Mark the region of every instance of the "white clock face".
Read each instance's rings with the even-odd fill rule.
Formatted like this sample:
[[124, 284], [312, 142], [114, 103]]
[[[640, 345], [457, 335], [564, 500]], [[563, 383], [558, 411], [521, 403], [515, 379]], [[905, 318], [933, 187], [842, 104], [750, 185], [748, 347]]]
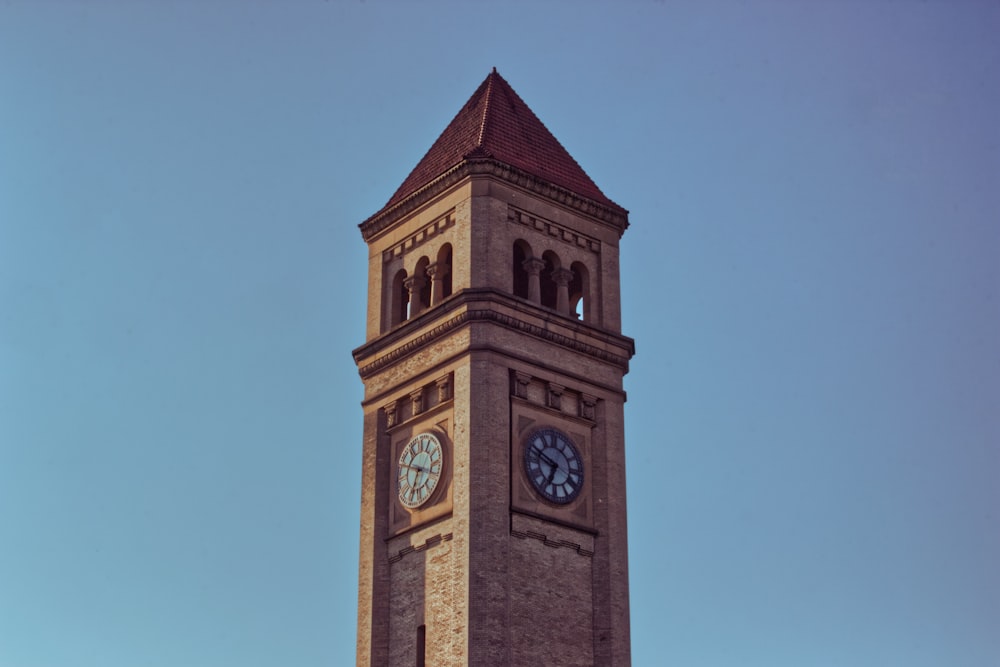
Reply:
[[546, 499], [557, 504], [565, 504], [574, 500], [583, 488], [584, 468], [582, 459], [576, 447], [570, 438], [561, 432], [550, 427], [534, 431], [528, 438], [525, 449], [525, 472], [537, 492]]
[[442, 476], [444, 457], [442, 445], [435, 435], [428, 433], [422, 433], [415, 436], [402, 451], [398, 463], [397, 483], [399, 500], [401, 504], [410, 509], [418, 508], [431, 498]]

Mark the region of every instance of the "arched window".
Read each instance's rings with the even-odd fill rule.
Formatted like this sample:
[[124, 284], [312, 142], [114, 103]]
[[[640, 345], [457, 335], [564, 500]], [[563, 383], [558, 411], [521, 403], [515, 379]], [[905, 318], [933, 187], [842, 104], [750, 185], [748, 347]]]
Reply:
[[514, 295], [523, 298], [529, 298], [529, 275], [527, 270], [524, 265], [526, 260], [532, 256], [530, 246], [522, 240], [519, 240], [514, 243], [513, 250], [512, 266], [513, 280], [512, 290]]
[[392, 283], [392, 287], [390, 307], [390, 326], [395, 326], [406, 320], [408, 316], [409, 306], [409, 291], [406, 285], [406, 281], [407, 275], [405, 270], [401, 269], [395, 274]]
[[552, 273], [561, 266], [558, 256], [553, 251], [545, 251], [542, 256], [545, 265], [541, 272], [540, 279], [540, 292], [542, 305], [553, 309], [557, 308], [558, 299], [557, 284], [553, 278]]
[[437, 256], [437, 261], [434, 267], [434, 275], [432, 276], [434, 288], [431, 293], [432, 305], [435, 305], [452, 294], [452, 246], [449, 244], [444, 244], [439, 250]]
[[430, 305], [431, 297], [431, 281], [427, 275], [427, 268], [430, 263], [429, 259], [423, 255], [418, 261], [414, 270], [412, 279], [411, 290], [415, 297], [411, 300], [408, 317], [413, 317], [419, 314]]
[[570, 310], [578, 319], [589, 322], [595, 319], [592, 311], [593, 305], [591, 299], [589, 281], [589, 273], [585, 265], [580, 262], [574, 262], [571, 266], [573, 277], [569, 285], [569, 294]]

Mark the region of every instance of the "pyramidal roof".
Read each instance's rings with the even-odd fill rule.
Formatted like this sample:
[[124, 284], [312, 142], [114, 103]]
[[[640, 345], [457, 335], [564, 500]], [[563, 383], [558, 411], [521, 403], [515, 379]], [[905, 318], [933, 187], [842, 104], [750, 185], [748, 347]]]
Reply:
[[594, 201], [619, 209], [618, 205], [609, 200], [511, 87], [494, 68], [389, 200], [383, 210], [392, 207], [463, 161], [481, 158], [499, 161]]

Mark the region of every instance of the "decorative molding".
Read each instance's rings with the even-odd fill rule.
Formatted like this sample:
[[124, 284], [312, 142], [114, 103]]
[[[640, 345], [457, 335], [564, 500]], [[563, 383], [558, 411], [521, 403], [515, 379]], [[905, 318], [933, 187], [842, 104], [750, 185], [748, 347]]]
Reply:
[[[446, 321], [421, 335], [394, 349], [370, 363], [359, 368], [359, 374], [364, 380], [389, 365], [413, 353], [469, 321], [468, 310]], [[359, 350], [355, 350], [355, 359], [358, 360]]]
[[480, 175], [493, 176], [571, 208], [598, 220], [616, 230], [621, 236], [628, 227], [628, 211], [616, 205], [603, 204], [551, 183], [529, 173], [491, 158], [471, 158], [464, 160], [393, 206], [384, 208], [359, 225], [363, 238], [368, 241], [387, 229], [401, 217], [417, 209], [466, 178]]
[[508, 206], [508, 221], [515, 224], [520, 224], [541, 232], [571, 245], [586, 249], [594, 253], [600, 254], [601, 245], [599, 241], [551, 221], [531, 215], [512, 206]]
[[558, 287], [567, 288], [573, 279], [574, 273], [573, 271], [563, 267], [556, 267], [551, 272], [551, 277]]
[[447, 276], [450, 271], [450, 266], [446, 263], [438, 262], [427, 266], [426, 271], [427, 275], [433, 280], [441, 280]]
[[587, 557], [593, 557], [594, 552], [584, 548], [579, 544], [566, 540], [551, 540], [544, 534], [531, 531], [521, 531], [511, 528], [511, 536], [523, 539], [534, 539], [540, 541], [546, 546], [554, 548], [568, 548], [576, 551], [579, 555]]
[[451, 541], [453, 538], [453, 533], [439, 534], [426, 539], [423, 544], [414, 545], [410, 545], [400, 550], [395, 554], [388, 556], [388, 563], [395, 563], [399, 561], [406, 555], [411, 553], [424, 551], [445, 541]]
[[[588, 428], [593, 428], [597, 420], [596, 409], [600, 398], [583, 392], [576, 388], [553, 382], [540, 377], [535, 377], [511, 367], [510, 371], [511, 385], [511, 399], [518, 402], [560, 413], [560, 418], [569, 418]], [[539, 392], [530, 392], [529, 387], [534, 382], [544, 389]], [[519, 424], [518, 433], [526, 427]]]
[[[368, 364], [359, 368], [359, 374], [364, 379], [435, 341], [467, 323], [475, 321], [490, 322], [521, 333], [525, 333], [624, 369], [628, 369], [628, 357], [619, 356], [572, 338], [491, 309], [471, 309], [460, 313], [421, 335], [392, 350]], [[357, 360], [357, 350], [354, 356]]]
[[423, 399], [424, 395], [423, 387], [422, 387], [409, 393], [409, 397], [411, 402], [411, 415], [415, 416], [423, 412], [424, 408], [424, 403]]
[[422, 288], [426, 285], [426, 278], [422, 275], [412, 275], [407, 277], [403, 281], [403, 285], [408, 291], [412, 297]]
[[514, 395], [523, 399], [527, 399], [528, 395], [528, 386], [531, 382], [532, 376], [523, 372], [515, 371], [514, 376], [515, 380], [513, 390]]
[[435, 381], [438, 392], [438, 402], [443, 403], [451, 398], [451, 374], [449, 373]]
[[455, 224], [455, 210], [452, 209], [440, 217], [425, 225], [398, 243], [382, 251], [382, 263], [387, 264], [397, 257], [401, 257], [408, 252], [430, 240], [448, 228]]
[[396, 401], [388, 401], [383, 409], [385, 412], [385, 428], [391, 428], [396, 425], [396, 423], [399, 419], [399, 410]]
[[547, 385], [546, 402], [547, 406], [556, 410], [561, 410], [561, 400], [565, 387], [556, 383], [550, 382]]

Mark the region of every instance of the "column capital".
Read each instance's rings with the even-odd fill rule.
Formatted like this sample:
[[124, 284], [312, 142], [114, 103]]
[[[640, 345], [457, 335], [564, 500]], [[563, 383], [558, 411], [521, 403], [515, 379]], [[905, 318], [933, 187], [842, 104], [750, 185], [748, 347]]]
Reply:
[[418, 290], [426, 284], [426, 280], [424, 276], [420, 275], [412, 275], [404, 279], [403, 282], [404, 287], [412, 293], [414, 290]]
[[560, 267], [555, 269], [551, 272], [551, 276], [554, 282], [559, 286], [568, 286], [571, 281], [572, 281], [574, 274], [571, 270]]
[[536, 257], [531, 257], [526, 259], [522, 262], [522, 266], [529, 276], [537, 276], [545, 266], [545, 262], [543, 259]]
[[426, 269], [427, 275], [433, 280], [439, 280], [447, 275], [450, 271], [450, 267], [447, 263], [441, 262], [429, 265]]

